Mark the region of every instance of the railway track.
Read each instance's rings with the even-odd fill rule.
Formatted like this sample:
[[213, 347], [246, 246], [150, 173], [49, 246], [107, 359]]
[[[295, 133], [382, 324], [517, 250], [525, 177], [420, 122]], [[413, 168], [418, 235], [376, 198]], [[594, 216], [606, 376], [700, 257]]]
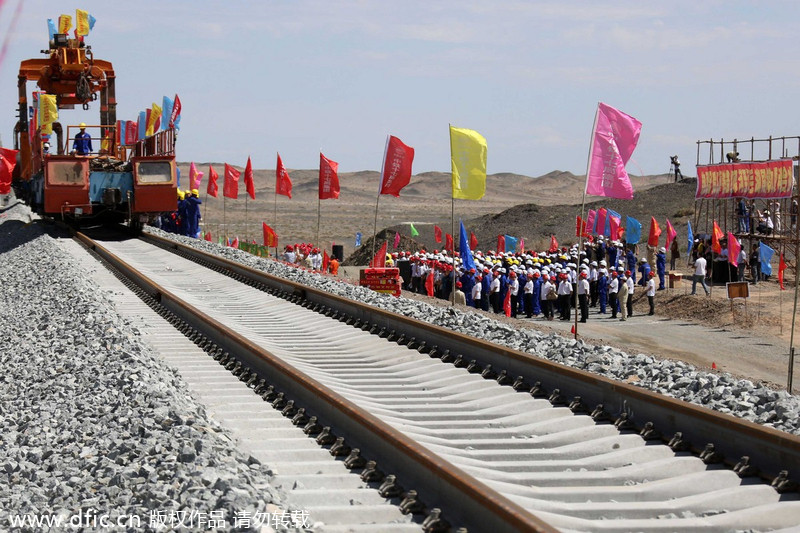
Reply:
[[[537, 358], [271, 276], [150, 235], [141, 240], [96, 240], [80, 235], [83, 243], [128, 276], [212, 356], [237, 376], [239, 380], [221, 379], [212, 396], [230, 394], [234, 383], [252, 390], [242, 399], [255, 414], [257, 392], [291, 422], [285, 429], [300, 429], [353, 471], [360, 482], [354, 490], [373, 491], [369, 501], [386, 514], [378, 521], [364, 508], [355, 524], [321, 504], [319, 512], [332, 530], [417, 527], [432, 531], [463, 527], [470, 531], [670, 531], [791, 530], [800, 524], [800, 500], [787, 471], [795, 474], [800, 466], [800, 438]], [[344, 483], [296, 469], [293, 486], [310, 487]], [[327, 504], [353, 501], [352, 493], [328, 490]], [[252, 415], [247, 432], [270, 416]], [[387, 502], [408, 514], [387, 512]], [[311, 496], [304, 501], [315, 518]]]

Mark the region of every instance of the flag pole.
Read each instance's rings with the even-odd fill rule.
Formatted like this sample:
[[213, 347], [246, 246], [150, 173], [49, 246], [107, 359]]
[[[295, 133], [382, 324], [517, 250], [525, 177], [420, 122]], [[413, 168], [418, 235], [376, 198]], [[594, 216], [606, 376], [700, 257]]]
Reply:
[[246, 215], [245, 220], [246, 224], [245, 225], [245, 241], [249, 240], [249, 232], [248, 211], [248, 201], [249, 193], [246, 193], [245, 200], [245, 207], [246, 205], [245, 214]]
[[[273, 231], [277, 231], [277, 199], [278, 195], [277, 190], [278, 189], [277, 184], [277, 170], [276, 172], [276, 185], [274, 199], [274, 208]], [[275, 257], [277, 260], [278, 254], [278, 248], [277, 239], [275, 239]]]
[[[590, 138], [590, 147], [588, 152], [587, 163], [586, 180], [582, 200], [580, 220], [582, 221], [584, 217], [586, 193], [588, 186], [588, 180], [590, 171], [594, 145], [594, 138], [599, 116], [599, 102], [598, 105]], [[578, 338], [578, 324], [579, 302], [577, 292], [577, 283], [574, 297], [575, 305], [574, 332], [574, 340]], [[580, 253], [584, 250], [583, 235], [583, 231], [581, 231], [580, 222], [577, 225], [578, 240], [579, 239], [578, 263], [580, 266]], [[580, 275], [577, 271], [578, 279], [578, 284], [580, 281]]]
[[387, 135], [381, 171], [379, 182], [378, 195], [377, 193], [376, 204], [373, 233], [372, 246], [372, 259], [375, 255], [375, 248], [377, 237], [377, 224], [379, 205], [379, 201], [381, 194], [383, 181], [384, 177], [386, 157], [387, 155], [390, 138], [391, 136]]
[[798, 304], [798, 289], [800, 289], [800, 261], [796, 260], [795, 281], [795, 288], [793, 309], [789, 348], [790, 352], [787, 383], [787, 389], [790, 394], [792, 393], [793, 379], [794, 349], [794, 335]]
[[[454, 219], [454, 206], [455, 200], [452, 182], [453, 182], [453, 156], [452, 149], [453, 151], [452, 138], [452, 124], [448, 123], [448, 129], [450, 138], [451, 156], [451, 235], [453, 235]], [[456, 273], [455, 255], [453, 252], [453, 263], [451, 287], [451, 292], [450, 296], [451, 304], [454, 308], [455, 302], [456, 280], [455, 271]], [[445, 248], [446, 246], [446, 238], [445, 240]]]
[[225, 233], [226, 245], [227, 245], [228, 234], [227, 233], [226, 212], [226, 198], [224, 194], [223, 195], [223, 225]]

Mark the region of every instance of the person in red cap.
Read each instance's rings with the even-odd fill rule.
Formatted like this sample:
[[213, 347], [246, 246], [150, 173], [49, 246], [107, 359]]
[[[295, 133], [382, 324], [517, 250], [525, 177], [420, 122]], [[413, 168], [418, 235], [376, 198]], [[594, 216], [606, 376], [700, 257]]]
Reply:
[[462, 290], [462, 285], [463, 285], [461, 281], [456, 281], [456, 288], [454, 296], [454, 304], [458, 305], [462, 305], [466, 306], [466, 299], [465, 294]]

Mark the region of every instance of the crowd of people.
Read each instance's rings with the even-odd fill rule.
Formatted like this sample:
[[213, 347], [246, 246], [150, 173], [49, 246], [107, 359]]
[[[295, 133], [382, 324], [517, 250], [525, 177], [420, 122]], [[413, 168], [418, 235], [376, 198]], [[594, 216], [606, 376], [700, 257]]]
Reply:
[[[671, 243], [668, 264], [666, 248], [647, 245], [628, 245], [624, 242], [600, 237], [579, 251], [578, 245], [540, 252], [472, 252], [475, 269], [464, 269], [459, 256], [443, 250], [391, 253], [386, 261], [400, 268], [403, 289], [460, 303], [486, 311], [517, 317], [570, 320], [575, 308], [581, 322], [588, 321], [590, 308], [596, 308], [598, 314], [625, 321], [633, 315], [633, 300], [638, 291], [643, 291], [648, 303], [648, 315], [655, 314], [655, 294], [667, 288], [669, 270], [688, 265], [693, 267], [692, 295], [699, 284], [708, 295], [713, 261], [718, 275], [730, 275], [725, 281], [744, 281], [749, 267], [752, 284], [762, 278], [758, 245], [754, 245], [753, 252], [740, 251], [738, 268], [730, 268], [727, 259], [727, 242], [721, 240], [722, 254], [713, 253], [710, 238], [700, 238], [695, 240], [689, 257], [681, 261], [681, 252], [676, 240]], [[637, 253], [642, 248], [642, 257]]]
[[319, 248], [309, 243], [297, 243], [293, 245], [285, 245], [283, 254], [278, 258], [288, 264], [300, 266], [312, 271], [329, 273], [335, 276], [338, 274], [340, 263], [336, 256], [329, 256]]
[[178, 203], [177, 210], [169, 213], [163, 213], [155, 220], [154, 225], [165, 231], [194, 238], [198, 238], [200, 231], [199, 225], [201, 218], [200, 206], [203, 202], [199, 197], [199, 191], [196, 189], [182, 191], [179, 187], [177, 191]]

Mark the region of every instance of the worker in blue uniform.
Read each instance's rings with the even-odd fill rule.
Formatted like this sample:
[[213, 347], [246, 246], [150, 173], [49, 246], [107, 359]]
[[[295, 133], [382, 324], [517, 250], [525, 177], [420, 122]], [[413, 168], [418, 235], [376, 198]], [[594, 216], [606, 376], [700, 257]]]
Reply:
[[635, 285], [636, 282], [636, 266], [637, 260], [632, 248], [628, 248], [626, 255], [627, 269], [631, 271], [632, 280]]
[[658, 290], [664, 290], [665, 288], [666, 259], [666, 248], [662, 246], [656, 256], [656, 269], [659, 279], [659, 285]]
[[92, 150], [91, 135], [85, 131], [86, 124], [82, 122], [79, 126], [80, 130], [75, 136], [73, 146], [73, 153], [82, 156], [87, 156], [91, 154]]

